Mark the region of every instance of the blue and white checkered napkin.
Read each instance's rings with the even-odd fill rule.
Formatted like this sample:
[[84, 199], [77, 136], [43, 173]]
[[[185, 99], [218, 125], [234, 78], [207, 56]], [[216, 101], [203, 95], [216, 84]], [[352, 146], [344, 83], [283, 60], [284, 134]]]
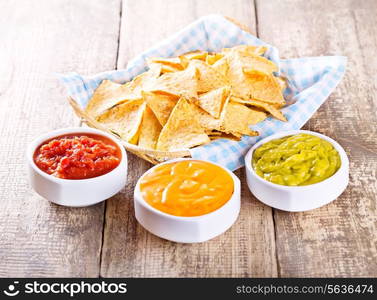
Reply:
[[301, 128], [327, 98], [340, 81], [345, 71], [346, 63], [346, 57], [340, 56], [317, 57], [293, 59], [280, 59], [277, 49], [241, 29], [220, 15], [210, 15], [200, 19], [135, 58], [129, 62], [126, 69], [110, 71], [97, 74], [93, 76], [82, 76], [76, 73], [65, 74], [60, 77], [67, 88], [69, 95], [77, 101], [82, 107], [86, 106], [94, 91], [105, 78], [116, 82], [123, 83], [130, 80], [137, 75], [147, 70], [146, 57], [168, 57], [177, 56], [186, 52], [195, 50], [218, 51], [225, 47], [230, 47], [242, 44], [261, 45], [269, 47], [265, 55], [279, 66], [281, 75], [285, 76], [288, 80], [288, 87], [284, 94], [286, 101], [292, 104], [282, 109], [282, 111], [289, 122], [282, 122], [270, 117], [251, 128], [260, 132], [260, 136], [256, 137], [244, 136], [240, 142], [222, 139], [214, 141], [209, 144], [191, 149], [190, 151], [193, 158], [207, 160], [218, 163], [232, 170], [242, 167], [244, 163], [244, 156], [249, 148], [260, 139], [282, 130], [293, 130]]

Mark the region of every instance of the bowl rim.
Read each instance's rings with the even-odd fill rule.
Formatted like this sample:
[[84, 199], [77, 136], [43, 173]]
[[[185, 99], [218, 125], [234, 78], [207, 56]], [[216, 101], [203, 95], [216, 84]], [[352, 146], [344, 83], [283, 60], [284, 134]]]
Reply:
[[[266, 137], [262, 139], [252, 146], [248, 151], [245, 157], [245, 167], [248, 172], [259, 181], [275, 189], [285, 190], [293, 190], [300, 191], [307, 190], [312, 188], [316, 188], [334, 179], [334, 177], [341, 173], [341, 171], [348, 170], [349, 168], [349, 160], [347, 155], [345, 151], [341, 145], [333, 139], [323, 134], [317, 132], [306, 130], [289, 130], [285, 131], [280, 131], [276, 133]], [[304, 133], [315, 136], [319, 137], [331, 143], [340, 156], [341, 164], [340, 168], [331, 176], [319, 182], [312, 184], [301, 186], [290, 186], [280, 185], [269, 181], [257, 175], [251, 163], [252, 158], [254, 151], [262, 145], [272, 140], [292, 135], [296, 135], [302, 133]]]
[[[113, 173], [117, 172], [121, 168], [125, 166], [127, 169], [128, 165], [128, 157], [123, 145], [112, 135], [97, 129], [88, 127], [82, 127], [79, 126], [75, 127], [67, 127], [54, 130], [40, 135], [32, 140], [29, 144], [26, 151], [26, 156], [28, 164], [32, 167], [33, 171], [37, 172], [38, 174], [47, 179], [60, 184], [67, 184], [78, 185], [84, 182], [88, 183], [106, 179], [106, 177], [111, 177]], [[43, 171], [35, 164], [34, 159], [34, 154], [37, 148], [46, 141], [55, 137], [68, 134], [76, 134], [84, 133], [82, 134], [88, 133], [97, 134], [102, 136], [108, 138], [115, 143], [121, 152], [121, 159], [117, 167], [110, 171], [102, 175], [90, 178], [84, 179], [69, 179], [59, 178], [49, 174]]]
[[[177, 220], [187, 222], [198, 221], [205, 218], [210, 218], [220, 213], [227, 208], [232, 200], [234, 201], [236, 197], [240, 194], [241, 190], [241, 186], [239, 178], [231, 171], [226, 168], [220, 164], [209, 161], [199, 159], [191, 158], [177, 158], [175, 159], [169, 160], [156, 165], [149, 169], [144, 173], [140, 177], [137, 182], [134, 191], [134, 200], [139, 202], [143, 207], [154, 213], [163, 217], [169, 218], [173, 220]], [[209, 163], [217, 166], [225, 170], [231, 177], [233, 181], [234, 187], [233, 193], [227, 202], [217, 209], [211, 212], [202, 215], [189, 217], [172, 215], [161, 211], [155, 208], [145, 201], [142, 196], [140, 188], [140, 183], [143, 177], [152, 172], [156, 168], [161, 165], [177, 162], [180, 161], [199, 161]]]

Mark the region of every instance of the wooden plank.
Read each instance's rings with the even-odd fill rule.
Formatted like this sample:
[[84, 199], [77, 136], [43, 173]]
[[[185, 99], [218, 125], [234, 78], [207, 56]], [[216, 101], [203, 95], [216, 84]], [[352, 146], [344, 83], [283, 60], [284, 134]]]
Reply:
[[57, 128], [71, 126], [78, 123], [66, 100], [66, 92], [55, 76], [55, 72], [76, 71], [80, 73], [93, 73], [114, 68], [118, 43], [120, 2], [116, 0], [108, 1], [84, 1], [45, 0], [37, 2], [26, 1], [8, 2], [3, 0], [0, 4], [0, 34], [1, 38], [0, 57], [0, 192], [1, 205], [0, 216], [0, 277], [19, 277], [71, 276], [94, 277], [99, 275], [99, 267], [103, 220], [103, 204], [85, 208], [66, 208], [51, 204], [32, 191], [27, 181], [24, 152], [29, 141], [40, 134]]
[[339, 141], [345, 147], [350, 159], [350, 184], [346, 191], [334, 202], [322, 208], [303, 213], [288, 213], [275, 210], [275, 227], [277, 238], [277, 250], [280, 275], [284, 277], [314, 276], [319, 277], [348, 276], [373, 277], [377, 276], [377, 213], [376, 206], [377, 186], [376, 182], [377, 174], [377, 126], [377, 61], [375, 57], [375, 50], [377, 46], [377, 1], [319, 1], [315, 0], [267, 1], [257, 1], [259, 33], [261, 38], [279, 48], [282, 57], [291, 57], [325, 55], [346, 55], [348, 59], [347, 73], [341, 84], [314, 116], [306, 125], [305, 129], [321, 132]]
[[[129, 276], [134, 277], [161, 277], [177, 276], [181, 277], [276, 276], [277, 272], [275, 253], [274, 234], [271, 209], [256, 201], [251, 195], [244, 183], [242, 193], [242, 211], [237, 223], [226, 233], [211, 241], [199, 244], [179, 244], [166, 241], [150, 234], [141, 227], [135, 219], [133, 209], [133, 191], [136, 181], [151, 165], [129, 154], [129, 180], [126, 188], [122, 193], [107, 201], [106, 218], [102, 256], [101, 275], [107, 277]], [[124, 67], [129, 59], [203, 15], [218, 13], [237, 19], [255, 30], [255, 22], [253, 2], [249, 1], [173, 1], [149, 1], [143, 0], [138, 2], [127, 1], [123, 2], [122, 26], [119, 51], [118, 68]], [[244, 170], [236, 173], [245, 184]]]

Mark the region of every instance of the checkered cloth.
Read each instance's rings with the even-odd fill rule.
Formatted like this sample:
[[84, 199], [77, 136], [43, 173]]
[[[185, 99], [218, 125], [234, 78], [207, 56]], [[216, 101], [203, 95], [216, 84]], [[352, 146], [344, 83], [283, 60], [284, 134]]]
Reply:
[[279, 73], [288, 79], [288, 87], [285, 91], [284, 96], [289, 105], [281, 110], [289, 122], [282, 122], [270, 117], [251, 128], [260, 132], [260, 136], [256, 137], [244, 136], [240, 142], [222, 139], [214, 141], [207, 145], [197, 147], [190, 150], [192, 158], [207, 160], [218, 163], [232, 170], [242, 167], [244, 163], [244, 156], [249, 148], [260, 139], [282, 130], [293, 130], [301, 128], [327, 98], [340, 81], [345, 71], [346, 63], [346, 57], [340, 56], [316, 57], [293, 59], [280, 59], [278, 50], [241, 29], [220, 15], [209, 15], [198, 20], [152, 48], [139, 55], [129, 62], [126, 69], [110, 71], [97, 74], [93, 76], [82, 76], [76, 73], [60, 75], [62, 81], [66, 87], [70, 96], [78, 102], [82, 107], [86, 106], [94, 91], [103, 80], [107, 79], [121, 83], [127, 82], [137, 75], [147, 70], [146, 61], [147, 57], [168, 57], [177, 56], [186, 52], [195, 50], [218, 51], [225, 47], [230, 47], [242, 44], [262, 45], [268, 48], [265, 56], [275, 62], [279, 67]]

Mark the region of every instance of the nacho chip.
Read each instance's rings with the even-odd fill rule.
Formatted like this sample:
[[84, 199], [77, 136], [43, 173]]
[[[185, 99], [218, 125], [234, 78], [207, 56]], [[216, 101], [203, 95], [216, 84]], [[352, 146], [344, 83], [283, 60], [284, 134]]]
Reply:
[[153, 57], [155, 58], [151, 58], [147, 59], [147, 63], [148, 65], [155, 64], [159, 64], [164, 65], [177, 70], [182, 70], [184, 69], [179, 58], [177, 57], [169, 58], [165, 58]]
[[107, 80], [103, 80], [102, 82], [95, 91], [87, 106], [85, 110], [88, 114], [94, 118], [96, 118], [103, 113], [108, 109], [116, 105], [127, 101], [132, 100], [140, 99], [141, 97], [140, 90], [149, 84], [159, 76], [160, 72], [160, 68], [155, 68], [148, 71], [137, 76], [131, 81], [125, 84], [120, 84]]
[[212, 140], [223, 139], [227, 139], [235, 141], [240, 141], [242, 137], [242, 135], [235, 133], [228, 133], [228, 134], [223, 132], [217, 131], [213, 131], [208, 134], [210, 139]]
[[237, 97], [244, 99], [248, 99], [252, 98], [253, 88], [251, 82], [249, 82], [246, 74], [242, 71], [242, 66], [238, 60], [233, 56], [227, 58], [229, 61], [227, 74], [232, 88], [231, 94]]
[[208, 133], [215, 131], [221, 131], [222, 129], [223, 124], [226, 112], [226, 108], [230, 98], [230, 96], [228, 96], [225, 100], [223, 106], [223, 108], [220, 114], [220, 118], [215, 118], [207, 112], [198, 106], [190, 103], [192, 105], [192, 109], [196, 118], [200, 124], [205, 130]]
[[266, 114], [263, 112], [253, 110], [244, 105], [230, 101], [227, 105], [226, 110], [222, 131], [233, 134], [235, 133], [247, 135], [254, 136], [258, 135], [258, 132], [250, 130], [249, 125], [252, 125], [262, 121], [266, 118]]
[[230, 88], [225, 86], [218, 89], [213, 90], [206, 93], [202, 94], [195, 100], [193, 102], [211, 115], [216, 118], [219, 118], [225, 101], [227, 97], [228, 97], [230, 92]]
[[148, 149], [155, 149], [157, 142], [159, 136], [162, 128], [161, 124], [160, 124], [152, 110], [150, 109], [148, 105], [147, 105], [144, 111], [144, 112], [140, 128], [140, 133], [138, 143], [139, 146]]
[[182, 55], [183, 56], [190, 60], [195, 59], [206, 61], [206, 58], [208, 54], [208, 52], [199, 50], [195, 51], [188, 52]]
[[231, 53], [228, 57], [230, 57], [233, 63], [237, 63], [239, 68], [245, 69], [256, 70], [267, 73], [271, 73], [279, 71], [278, 70], [278, 68], [275, 63], [274, 63], [268, 59], [267, 58], [256, 55], [246, 55], [242, 53], [238, 53], [234, 52], [235, 53]]
[[128, 100], [128, 90], [123, 85], [107, 80], [103, 80], [102, 82], [94, 92], [93, 96], [89, 101], [87, 106], [85, 110], [91, 117], [96, 118], [107, 110], [116, 105]]
[[212, 139], [212, 137], [219, 136], [223, 134], [223, 132], [218, 131], [214, 130], [212, 131], [207, 133], [210, 138]]
[[180, 71], [180, 69], [177, 69], [169, 65], [166, 65], [158, 63], [153, 63], [149, 64], [149, 66], [150, 68], [159, 67], [161, 71], [161, 74], [163, 74], [167, 73]]
[[177, 103], [179, 98], [173, 95], [154, 92], [143, 92], [143, 98], [154, 113], [160, 124], [163, 126], [165, 125], [174, 107]]
[[274, 117], [279, 120], [283, 121], [287, 121], [287, 120], [280, 110], [279, 110], [275, 107], [274, 106], [264, 102], [257, 100], [250, 99], [248, 100], [244, 100], [236, 97], [232, 97], [231, 99], [232, 101], [261, 108], [268, 112]]
[[205, 132], [211, 132], [214, 130], [221, 130], [221, 126], [223, 121], [223, 118], [215, 118], [209, 114], [201, 108], [191, 103], [192, 107], [192, 108], [195, 118], [199, 123], [205, 130]]
[[182, 55], [183, 56], [179, 56], [179, 57], [181, 64], [185, 70], [187, 68], [190, 62], [190, 58], [189, 60], [186, 56]]
[[228, 62], [226, 57], [224, 57], [214, 63], [212, 66], [212, 68], [216, 70], [216, 71], [220, 73], [224, 76], [227, 76], [227, 72], [229, 67]]
[[219, 60], [224, 57], [224, 55], [220, 53], [216, 53], [212, 54], [208, 54], [206, 59], [206, 63], [210, 65], [212, 65]]
[[221, 51], [226, 54], [227, 54], [232, 51], [236, 52], [240, 52], [245, 54], [248, 55], [262, 55], [267, 51], [267, 47], [263, 46], [242, 45], [241, 45], [230, 48], [225, 48]]
[[161, 71], [161, 67], [156, 65], [151, 67], [148, 71], [141, 74], [135, 77], [133, 80], [122, 85], [124, 96], [127, 100], [135, 100], [140, 99], [142, 98], [141, 93], [142, 90], [147, 88], [152, 85], [155, 80], [159, 77]]
[[251, 99], [255, 99], [274, 104], [284, 105], [285, 102], [279, 86], [272, 74], [270, 74], [252, 69], [244, 68], [239, 56], [235, 55], [231, 55], [226, 58], [229, 60], [229, 68], [227, 73], [232, 87], [232, 95], [245, 100]]
[[253, 99], [258, 100], [272, 104], [277, 104], [283, 106], [285, 102], [280, 86], [276, 79], [272, 74], [268, 74], [255, 70], [244, 69], [244, 72], [247, 76], [247, 82], [252, 86], [251, 97], [245, 99]]
[[283, 94], [284, 91], [287, 87], [287, 82], [285, 78], [281, 76], [279, 77], [275, 77], [275, 78], [279, 85]]
[[141, 97], [141, 91], [147, 89], [151, 86], [153, 85], [156, 80], [160, 75], [161, 71], [161, 67], [157, 65], [154, 65], [147, 71], [135, 77], [129, 84], [129, 88], [132, 92], [134, 95], [134, 99], [140, 99]]
[[196, 146], [210, 142], [210, 140], [208, 136], [195, 118], [192, 108], [193, 104], [189, 103], [185, 98], [181, 98], [173, 110], [166, 124], [161, 131], [157, 144], [157, 150], [167, 151], [183, 149], [187, 149]]
[[164, 74], [155, 80], [154, 84], [150, 87], [143, 91], [157, 92], [161, 92], [177, 96], [178, 97], [182, 96], [189, 99], [193, 98], [197, 98], [197, 89], [199, 74], [198, 70], [194, 67], [189, 67], [182, 71], [172, 73], [168, 73]]
[[202, 61], [198, 60], [192, 60], [190, 61], [190, 65], [191, 67], [195, 67], [198, 69], [199, 73], [199, 78], [197, 86], [197, 92], [200, 93], [204, 93], [209, 91], [215, 89], [228, 85], [228, 81], [227, 78], [209, 65]]
[[97, 118], [98, 122], [102, 123], [104, 126], [121, 137], [121, 139], [132, 144], [136, 144], [138, 139], [139, 129], [141, 123], [144, 110], [145, 110], [146, 104], [142, 98], [138, 100], [132, 100], [116, 106], [108, 110]]

